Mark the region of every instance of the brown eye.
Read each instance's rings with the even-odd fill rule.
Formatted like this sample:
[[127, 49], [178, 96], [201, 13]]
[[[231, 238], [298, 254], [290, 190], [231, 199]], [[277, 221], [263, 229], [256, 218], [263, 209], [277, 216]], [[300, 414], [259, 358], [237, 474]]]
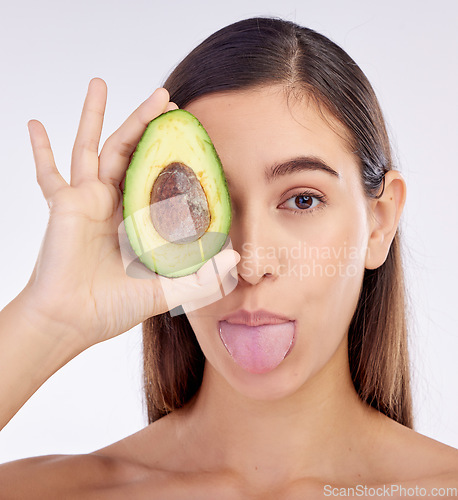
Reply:
[[313, 197], [309, 196], [300, 195], [295, 197], [295, 203], [298, 208], [304, 209], [308, 209], [312, 206], [313, 202], [312, 198]]
[[288, 209], [290, 208], [293, 214], [298, 214], [313, 213], [317, 210], [323, 208], [326, 204], [326, 197], [323, 195], [316, 194], [309, 192], [302, 192], [288, 199], [285, 203]]

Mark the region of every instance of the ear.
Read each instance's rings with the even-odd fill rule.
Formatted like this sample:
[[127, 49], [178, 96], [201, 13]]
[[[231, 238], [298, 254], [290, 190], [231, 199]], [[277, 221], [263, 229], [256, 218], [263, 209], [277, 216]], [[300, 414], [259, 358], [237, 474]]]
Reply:
[[396, 170], [389, 170], [385, 175], [385, 186], [382, 196], [378, 199], [370, 199], [369, 204], [369, 237], [365, 264], [365, 268], [370, 269], [375, 269], [381, 266], [386, 260], [391, 244], [396, 232], [401, 214], [403, 210], [406, 198], [406, 184], [400, 172]]

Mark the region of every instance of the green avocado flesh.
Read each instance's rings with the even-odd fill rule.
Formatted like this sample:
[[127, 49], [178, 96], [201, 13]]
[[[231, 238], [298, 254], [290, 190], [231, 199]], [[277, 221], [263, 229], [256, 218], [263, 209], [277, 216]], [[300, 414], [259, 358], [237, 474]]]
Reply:
[[150, 122], [138, 144], [126, 173], [123, 201], [123, 215], [125, 228], [130, 244], [141, 262], [149, 269], [160, 275], [168, 277], [178, 277], [192, 274], [221, 250], [227, 238], [231, 223], [231, 202], [226, 180], [220, 159], [211, 140], [201, 123], [188, 110], [176, 109], [162, 114]]

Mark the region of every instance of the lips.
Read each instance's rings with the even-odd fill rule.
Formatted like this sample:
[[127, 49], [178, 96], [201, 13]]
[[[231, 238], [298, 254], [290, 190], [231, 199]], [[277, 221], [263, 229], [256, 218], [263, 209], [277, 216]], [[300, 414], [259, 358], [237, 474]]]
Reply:
[[238, 324], [250, 326], [270, 325], [284, 323], [289, 321], [293, 321], [293, 319], [280, 314], [271, 312], [264, 309], [260, 309], [255, 311], [248, 311], [244, 309], [240, 309], [223, 317], [219, 320], [232, 324]]

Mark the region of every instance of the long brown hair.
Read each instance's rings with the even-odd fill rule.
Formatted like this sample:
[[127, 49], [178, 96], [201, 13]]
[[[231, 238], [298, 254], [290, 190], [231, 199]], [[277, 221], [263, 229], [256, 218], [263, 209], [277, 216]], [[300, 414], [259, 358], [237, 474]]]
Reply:
[[[186, 56], [175, 68], [163, 85], [169, 92], [172, 101], [182, 108], [196, 98], [211, 93], [275, 84], [283, 85], [288, 94], [311, 96], [344, 125], [350, 136], [354, 153], [359, 159], [362, 183], [366, 197], [377, 198], [383, 193], [385, 172], [393, 168], [391, 149], [382, 113], [376, 96], [365, 75], [348, 54], [325, 36], [287, 20], [271, 17], [256, 17], [236, 22], [212, 34]], [[400, 234], [398, 227], [385, 262], [377, 269], [365, 270], [359, 300], [349, 327], [348, 338], [348, 354], [353, 383], [361, 399], [403, 425], [413, 428], [412, 404], [407, 343], [407, 318]], [[201, 383], [205, 359], [186, 315], [171, 316], [168, 312], [143, 321], [144, 385], [149, 424], [185, 404], [195, 395]]]

